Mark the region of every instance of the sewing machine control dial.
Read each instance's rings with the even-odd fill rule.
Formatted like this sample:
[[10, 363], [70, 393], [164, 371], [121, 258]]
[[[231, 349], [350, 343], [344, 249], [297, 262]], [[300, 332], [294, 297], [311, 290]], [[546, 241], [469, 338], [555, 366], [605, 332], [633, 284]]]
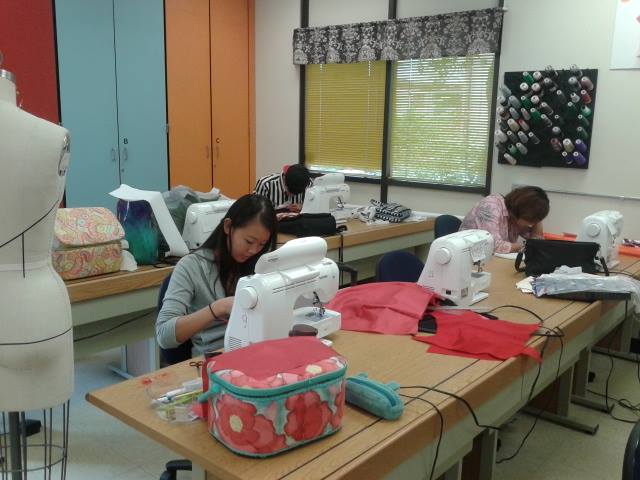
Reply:
[[245, 287], [236, 293], [236, 299], [241, 307], [247, 309], [253, 309], [257, 305], [258, 301], [258, 295], [256, 291], [253, 287]]
[[600, 233], [601, 228], [598, 224], [594, 223], [590, 223], [587, 228], [587, 234], [591, 237], [597, 237]]
[[452, 257], [450, 250], [446, 248], [440, 248], [436, 253], [436, 259], [437, 263], [443, 265], [449, 263]]

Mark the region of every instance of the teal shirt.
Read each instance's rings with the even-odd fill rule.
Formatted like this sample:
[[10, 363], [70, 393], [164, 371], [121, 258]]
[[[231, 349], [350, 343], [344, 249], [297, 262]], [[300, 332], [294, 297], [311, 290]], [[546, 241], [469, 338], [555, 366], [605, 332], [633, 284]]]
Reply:
[[[214, 260], [213, 250], [208, 249], [201, 249], [182, 258], [175, 267], [165, 295], [163, 305], [158, 315], [156, 323], [156, 338], [159, 345], [163, 348], [174, 348], [179, 346], [175, 332], [177, 318], [190, 314], [208, 306], [212, 302], [227, 296], [219, 279], [218, 268]], [[195, 334], [191, 339], [193, 344], [192, 356], [202, 355], [206, 351], [215, 350], [223, 347], [226, 322], [214, 322], [211, 326]]]

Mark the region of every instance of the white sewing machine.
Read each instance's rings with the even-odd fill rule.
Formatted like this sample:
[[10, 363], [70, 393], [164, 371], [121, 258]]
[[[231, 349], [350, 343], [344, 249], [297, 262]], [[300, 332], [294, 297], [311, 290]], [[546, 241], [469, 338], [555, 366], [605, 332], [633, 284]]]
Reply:
[[[319, 237], [306, 237], [289, 241], [278, 249], [262, 256], [257, 262], [254, 275], [241, 278], [238, 282], [229, 322], [225, 334], [224, 345], [225, 351], [234, 350], [261, 341], [287, 337], [293, 325], [300, 324], [310, 325], [318, 329], [318, 337], [324, 337], [340, 329], [341, 323], [341, 313], [323, 309], [321, 304], [330, 300], [338, 292], [339, 270], [334, 261], [326, 258], [327, 246], [326, 241]], [[302, 295], [316, 300], [318, 306], [293, 309], [297, 299]]]
[[[344, 204], [350, 199], [350, 188], [345, 182], [344, 174], [338, 173], [331, 173], [322, 176], [315, 179], [312, 186], [306, 189], [304, 201], [301, 212], [304, 213], [331, 213], [337, 220], [343, 220], [348, 217], [348, 213], [344, 208]], [[338, 206], [335, 208], [331, 208], [334, 198]]]
[[211, 202], [195, 203], [190, 205], [187, 210], [185, 220], [182, 236], [189, 249], [193, 250], [200, 247], [209, 237], [213, 231], [224, 217], [228, 210], [234, 202], [234, 200], [226, 199], [219, 199]]
[[[490, 285], [491, 273], [481, 271], [482, 265], [493, 256], [493, 239], [489, 232], [482, 230], [466, 230], [447, 235], [434, 240], [430, 248], [427, 260], [417, 284], [427, 287], [440, 296], [451, 300], [460, 306], [468, 306], [486, 298], [489, 294], [482, 291]], [[478, 265], [478, 271], [472, 272], [472, 265]]]
[[581, 241], [594, 242], [600, 244], [600, 251], [599, 255], [605, 259], [606, 263], [609, 268], [616, 266], [619, 262], [617, 244], [622, 235], [623, 223], [623, 217], [621, 213], [617, 211], [606, 210], [597, 212], [588, 216], [583, 219], [577, 241]]

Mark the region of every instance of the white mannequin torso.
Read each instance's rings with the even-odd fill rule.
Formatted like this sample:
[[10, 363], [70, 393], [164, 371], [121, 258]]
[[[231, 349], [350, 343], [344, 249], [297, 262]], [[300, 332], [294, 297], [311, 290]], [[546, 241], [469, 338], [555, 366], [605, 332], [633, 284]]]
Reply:
[[22, 111], [15, 105], [15, 84], [0, 75], [0, 198], [0, 276], [0, 301], [3, 305], [0, 320], [0, 411], [21, 411], [55, 406], [67, 400], [73, 391], [73, 351], [70, 304], [66, 287], [51, 265], [51, 248], [56, 209], [63, 193], [66, 169], [69, 160], [68, 145], [68, 132], [63, 128]]

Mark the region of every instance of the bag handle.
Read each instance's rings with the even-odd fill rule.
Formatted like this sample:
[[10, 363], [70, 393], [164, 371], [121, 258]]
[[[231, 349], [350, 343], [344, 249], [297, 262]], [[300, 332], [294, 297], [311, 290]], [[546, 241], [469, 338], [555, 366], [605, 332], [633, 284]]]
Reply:
[[523, 258], [524, 253], [521, 249], [521, 251], [519, 251], [515, 260], [515, 267], [516, 271], [520, 272], [524, 272], [525, 268], [521, 266]]
[[604, 258], [605, 257], [599, 257], [599, 260], [603, 268], [603, 270], [605, 274], [605, 276], [610, 276], [610, 272], [608, 268], [607, 264]]

